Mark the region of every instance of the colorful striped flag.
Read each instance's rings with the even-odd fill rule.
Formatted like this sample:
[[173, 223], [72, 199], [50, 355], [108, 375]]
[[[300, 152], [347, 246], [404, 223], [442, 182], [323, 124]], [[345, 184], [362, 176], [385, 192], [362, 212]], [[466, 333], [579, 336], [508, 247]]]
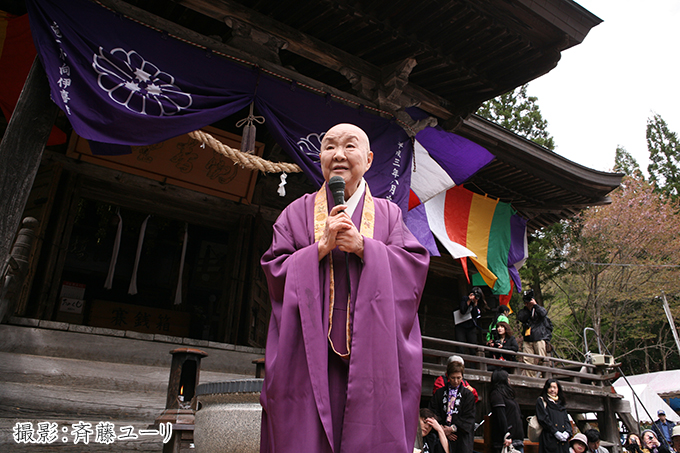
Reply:
[[[511, 222], [514, 212], [511, 205], [483, 195], [476, 194], [460, 186], [456, 186], [425, 203], [429, 222], [436, 237], [443, 243], [453, 243], [473, 252], [474, 256], [469, 256], [486, 285], [493, 289], [493, 294], [508, 294], [511, 290], [511, 278], [508, 266], [508, 258], [512, 243]], [[462, 258], [464, 254], [457, 256], [452, 253], [453, 258]], [[435, 229], [436, 224], [444, 226]]]
[[[433, 256], [440, 256], [432, 234], [433, 229], [444, 225], [429, 226], [426, 210], [422, 204], [451, 188], [464, 182], [471, 176], [494, 159], [493, 155], [483, 147], [454, 133], [448, 132], [439, 127], [427, 127], [417, 133], [414, 145], [414, 162], [411, 173], [411, 188], [407, 215], [405, 215], [405, 221], [408, 227]], [[472, 255], [468, 249], [461, 250], [459, 245], [444, 241], [443, 243], [451, 255]], [[416, 108], [412, 108], [407, 111], [416, 120], [427, 118], [428, 115]]]

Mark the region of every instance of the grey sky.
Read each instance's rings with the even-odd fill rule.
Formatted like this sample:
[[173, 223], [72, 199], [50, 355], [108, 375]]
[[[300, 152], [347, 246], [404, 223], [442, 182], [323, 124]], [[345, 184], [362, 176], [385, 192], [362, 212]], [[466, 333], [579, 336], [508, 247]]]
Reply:
[[562, 53], [562, 58], [554, 70], [529, 84], [528, 95], [537, 96], [539, 106], [557, 146], [556, 152], [573, 161], [594, 169], [608, 171], [612, 168], [617, 144], [625, 147], [638, 162], [645, 173], [648, 163], [648, 155], [645, 137], [647, 119], [654, 113], [660, 114], [668, 124], [671, 130], [680, 134], [680, 0], [581, 0], [577, 2], [603, 20], [601, 24], [593, 28], [582, 43]]

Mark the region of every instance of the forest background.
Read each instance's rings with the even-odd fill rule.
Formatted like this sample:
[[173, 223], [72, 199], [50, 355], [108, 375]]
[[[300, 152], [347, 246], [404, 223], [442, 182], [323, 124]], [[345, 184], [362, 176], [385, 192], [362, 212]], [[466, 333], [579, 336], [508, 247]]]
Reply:
[[[650, 162], [645, 176], [634, 158], [621, 145], [617, 148], [612, 169], [625, 174], [621, 186], [610, 194], [611, 204], [587, 208], [575, 217], [531, 233], [529, 240], [529, 258], [520, 272], [524, 289], [533, 288], [538, 303], [546, 308], [554, 326], [552, 342], [556, 356], [584, 362], [586, 352], [609, 351], [622, 366], [623, 372], [629, 375], [680, 368], [680, 353], [664, 309], [664, 298], [668, 301], [674, 325], [680, 317], [680, 145], [677, 133], [670, 130], [662, 117], [654, 113], [647, 121], [646, 136]], [[527, 84], [487, 102], [478, 110], [478, 114], [552, 151], [556, 146], [547, 130], [548, 122], [542, 116], [535, 97], [527, 96]], [[514, 313], [523, 307], [520, 295], [514, 294], [510, 303]]]

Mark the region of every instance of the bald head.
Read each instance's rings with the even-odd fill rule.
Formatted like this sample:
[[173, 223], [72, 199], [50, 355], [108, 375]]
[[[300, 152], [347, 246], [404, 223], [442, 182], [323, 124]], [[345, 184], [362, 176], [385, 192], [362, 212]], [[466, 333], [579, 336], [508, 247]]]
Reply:
[[342, 123], [334, 126], [326, 132], [321, 143], [320, 158], [323, 175], [327, 182], [334, 176], [341, 176], [345, 182], [345, 199], [349, 199], [359, 186], [365, 172], [370, 168], [373, 158], [373, 154], [370, 150], [370, 144], [367, 134], [360, 128], [351, 124]]
[[324, 141], [338, 137], [344, 134], [347, 134], [355, 136], [367, 153], [370, 151], [370, 141], [364, 130], [355, 125], [347, 123], [341, 123], [332, 127], [327, 131], [322, 140], [322, 150]]

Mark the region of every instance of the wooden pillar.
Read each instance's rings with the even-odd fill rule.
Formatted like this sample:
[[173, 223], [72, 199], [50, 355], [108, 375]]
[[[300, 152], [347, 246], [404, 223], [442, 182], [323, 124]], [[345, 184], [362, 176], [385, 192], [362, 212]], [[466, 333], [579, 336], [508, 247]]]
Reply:
[[22, 215], [41, 160], [42, 155], [59, 108], [51, 101], [48, 81], [41, 63], [37, 56], [29, 73], [13, 114], [0, 144], [0, 268], [5, 263], [21, 220]]
[[601, 439], [613, 442], [612, 453], [622, 453], [621, 445], [618, 425], [614, 408], [612, 403], [612, 399], [608, 397], [603, 397], [604, 413], [598, 413], [598, 426], [601, 433]]

